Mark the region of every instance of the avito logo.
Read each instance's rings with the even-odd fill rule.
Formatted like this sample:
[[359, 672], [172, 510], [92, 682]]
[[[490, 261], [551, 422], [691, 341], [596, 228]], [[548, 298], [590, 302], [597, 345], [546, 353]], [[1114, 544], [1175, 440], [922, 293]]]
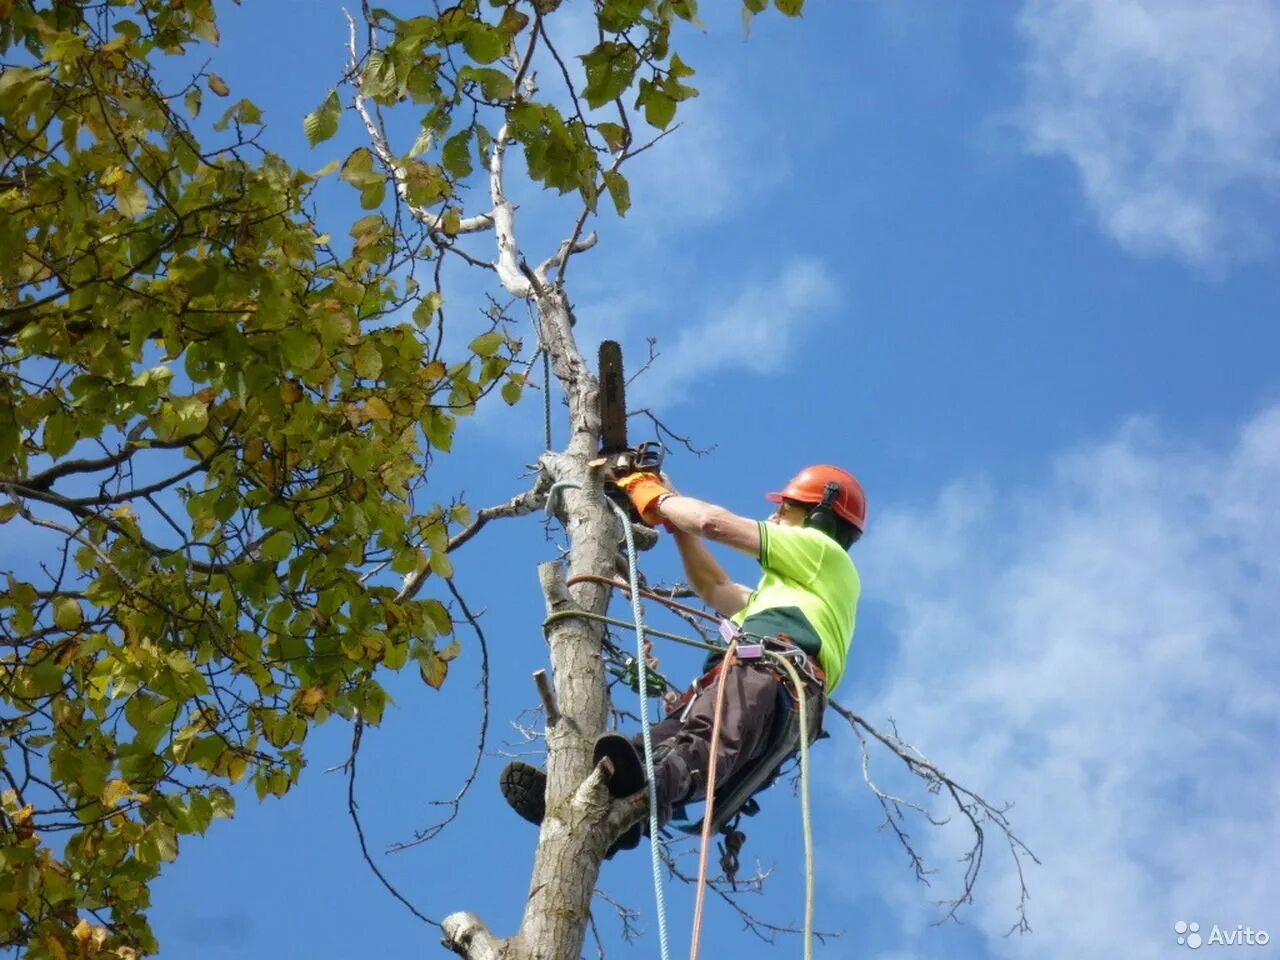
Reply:
[[1240, 924], [1234, 929], [1223, 930], [1215, 923], [1207, 937], [1202, 935], [1199, 922], [1188, 922], [1179, 920], [1174, 925], [1174, 930], [1177, 935], [1177, 943], [1195, 950], [1207, 945], [1221, 946], [1266, 945], [1270, 942], [1269, 932], [1263, 930], [1257, 930]]

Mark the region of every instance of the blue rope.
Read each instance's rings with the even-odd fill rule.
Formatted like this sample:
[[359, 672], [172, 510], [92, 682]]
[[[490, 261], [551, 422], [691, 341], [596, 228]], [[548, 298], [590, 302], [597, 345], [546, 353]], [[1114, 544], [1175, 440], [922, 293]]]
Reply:
[[[661, 859], [658, 844], [659, 825], [655, 775], [647, 696], [648, 684], [647, 660], [645, 648], [645, 630], [640, 603], [641, 599], [633, 529], [628, 513], [611, 500], [607, 501], [623, 525], [627, 551], [632, 611], [637, 639], [637, 655], [640, 696], [640, 715], [644, 748], [644, 765], [648, 788], [651, 861], [654, 884], [661, 958], [669, 960], [669, 949], [666, 918], [665, 895], [661, 874]], [[579, 484], [558, 481], [547, 494], [546, 513], [551, 516], [555, 496], [562, 489], [581, 489]]]

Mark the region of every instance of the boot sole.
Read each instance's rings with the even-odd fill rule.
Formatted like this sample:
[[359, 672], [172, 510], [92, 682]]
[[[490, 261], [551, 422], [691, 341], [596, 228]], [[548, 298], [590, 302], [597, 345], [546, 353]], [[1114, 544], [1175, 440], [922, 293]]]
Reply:
[[540, 825], [545, 816], [546, 773], [540, 769], [518, 760], [508, 764], [501, 773], [499, 784], [502, 795], [512, 809], [525, 820], [535, 825]]

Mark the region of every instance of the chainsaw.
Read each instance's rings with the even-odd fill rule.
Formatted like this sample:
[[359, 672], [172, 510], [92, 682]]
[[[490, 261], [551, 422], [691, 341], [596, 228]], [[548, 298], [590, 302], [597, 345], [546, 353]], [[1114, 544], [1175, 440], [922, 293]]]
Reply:
[[666, 449], [659, 441], [645, 441], [633, 446], [627, 440], [627, 419], [625, 395], [626, 380], [623, 371], [621, 346], [616, 341], [606, 340], [601, 343], [599, 353], [599, 409], [601, 425], [601, 447], [598, 456], [605, 461], [606, 493], [615, 503], [627, 510], [633, 522], [641, 522], [628, 497], [612, 482], [632, 473], [639, 472], [661, 473]]

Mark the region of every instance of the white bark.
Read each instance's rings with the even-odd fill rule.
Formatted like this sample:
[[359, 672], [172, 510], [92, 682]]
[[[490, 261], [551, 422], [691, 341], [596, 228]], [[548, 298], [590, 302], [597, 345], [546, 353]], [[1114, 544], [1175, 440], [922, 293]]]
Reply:
[[511, 955], [504, 942], [494, 936], [480, 919], [469, 913], [459, 912], [447, 916], [442, 923], [443, 942], [446, 947], [454, 952], [471, 960], [503, 960]]
[[[366, 129], [374, 152], [391, 174], [394, 187], [401, 201], [415, 218], [432, 230], [442, 230], [442, 218], [432, 211], [412, 203], [408, 195], [408, 175], [403, 165], [397, 161], [383, 132], [369, 108], [367, 100], [360, 92], [360, 79], [357, 73], [359, 60], [356, 36], [356, 21], [351, 15], [347, 14], [349, 25], [349, 51], [351, 59], [349, 67], [354, 94], [353, 104]], [[460, 234], [481, 232], [494, 224], [492, 214], [483, 214], [462, 219], [456, 232]]]
[[498, 258], [495, 266], [503, 286], [514, 296], [527, 299], [533, 292], [532, 284], [521, 271], [519, 260], [519, 248], [515, 238], [514, 207], [505, 194], [503, 183], [503, 163], [509, 135], [508, 126], [504, 123], [494, 140], [489, 164], [491, 201], [493, 206], [492, 216], [498, 250]]

